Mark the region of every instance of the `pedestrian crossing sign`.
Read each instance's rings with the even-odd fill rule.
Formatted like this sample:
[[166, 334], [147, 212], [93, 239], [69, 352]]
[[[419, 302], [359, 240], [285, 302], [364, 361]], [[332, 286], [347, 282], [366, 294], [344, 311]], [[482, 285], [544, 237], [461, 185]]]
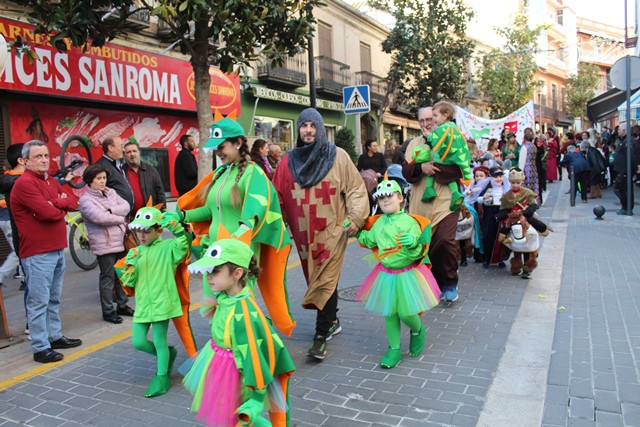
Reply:
[[360, 85], [358, 86], [348, 86], [343, 88], [343, 102], [345, 114], [365, 113], [370, 111], [370, 93], [368, 85]]

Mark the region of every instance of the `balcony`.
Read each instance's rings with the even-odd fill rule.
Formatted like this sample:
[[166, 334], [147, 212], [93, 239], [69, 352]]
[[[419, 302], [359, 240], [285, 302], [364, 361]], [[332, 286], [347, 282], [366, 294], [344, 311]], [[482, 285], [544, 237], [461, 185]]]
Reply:
[[368, 71], [361, 71], [355, 73], [355, 85], [369, 85], [370, 90], [371, 104], [378, 106], [382, 104], [386, 96], [386, 91], [387, 85], [385, 79], [372, 73]]
[[170, 26], [164, 20], [160, 19], [158, 19], [157, 24], [157, 35], [159, 39], [166, 42], [174, 38], [172, 35], [172, 30]]
[[265, 64], [259, 65], [257, 70], [258, 78], [262, 83], [289, 88], [298, 88], [307, 85], [307, 77], [308, 63], [306, 54], [301, 53], [291, 57], [286, 57], [282, 66], [277, 66], [273, 67], [269, 64]]
[[315, 60], [314, 68], [316, 81], [316, 91], [335, 98], [342, 97], [342, 92], [343, 88], [351, 84], [351, 77], [350, 66], [325, 56], [317, 56]]
[[97, 14], [102, 14], [102, 20], [113, 20], [115, 21], [123, 19], [123, 16], [126, 16], [124, 26], [131, 31], [141, 31], [150, 27], [150, 11], [146, 9], [138, 9], [136, 5], [132, 5], [130, 10], [135, 10], [132, 12], [126, 12], [120, 8], [100, 7], [96, 9]]

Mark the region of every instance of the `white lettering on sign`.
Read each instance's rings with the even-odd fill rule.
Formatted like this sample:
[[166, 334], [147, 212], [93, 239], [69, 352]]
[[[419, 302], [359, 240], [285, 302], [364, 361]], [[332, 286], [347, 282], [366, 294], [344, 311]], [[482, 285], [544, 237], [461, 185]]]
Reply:
[[[263, 87], [254, 87], [254, 97], [261, 98], [297, 104], [306, 106], [310, 105], [310, 98], [304, 95], [279, 91]], [[318, 99], [315, 105], [319, 108], [328, 109], [339, 111], [343, 111], [343, 105], [336, 102]]]

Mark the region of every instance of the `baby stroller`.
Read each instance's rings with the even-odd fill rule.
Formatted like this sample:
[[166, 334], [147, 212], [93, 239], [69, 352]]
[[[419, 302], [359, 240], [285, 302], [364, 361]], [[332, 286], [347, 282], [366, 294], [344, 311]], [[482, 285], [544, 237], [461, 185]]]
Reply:
[[[412, 186], [402, 175], [402, 168], [400, 164], [395, 164], [395, 163], [388, 166], [386, 173], [387, 173], [388, 179], [396, 181], [400, 186], [403, 192], [404, 200], [402, 208], [406, 211], [408, 209]], [[374, 203], [372, 210], [372, 215], [375, 215], [377, 213], [378, 207], [377, 203]]]

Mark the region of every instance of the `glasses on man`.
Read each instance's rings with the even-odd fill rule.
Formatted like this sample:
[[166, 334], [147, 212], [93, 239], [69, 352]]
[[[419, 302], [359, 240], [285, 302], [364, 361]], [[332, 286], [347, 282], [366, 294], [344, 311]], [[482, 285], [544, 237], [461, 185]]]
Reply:
[[431, 122], [435, 119], [431, 118], [424, 118], [426, 119], [421, 119], [420, 118], [419, 123], [424, 123]]

